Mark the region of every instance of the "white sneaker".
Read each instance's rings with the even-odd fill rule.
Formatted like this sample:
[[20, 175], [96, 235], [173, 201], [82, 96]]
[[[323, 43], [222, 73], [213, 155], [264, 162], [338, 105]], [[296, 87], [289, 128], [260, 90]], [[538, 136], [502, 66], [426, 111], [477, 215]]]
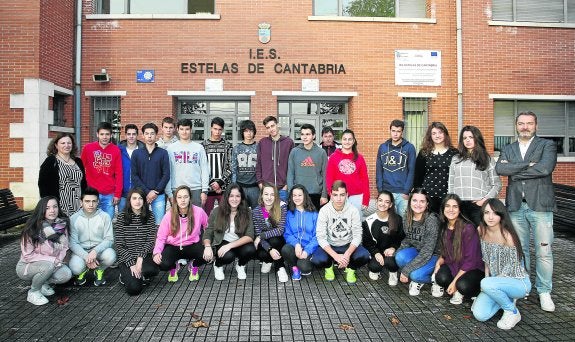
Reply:
[[432, 283], [431, 290], [431, 292], [432, 296], [438, 298], [443, 296], [444, 295], [444, 291], [443, 287], [440, 286], [435, 283]]
[[183, 266], [187, 265], [187, 261], [188, 263], [187, 259], [180, 259], [176, 262]]
[[271, 270], [273, 264], [271, 263], [263, 262], [261, 266], [261, 273], [269, 273]]
[[372, 280], [377, 281], [380, 277], [380, 273], [378, 272], [371, 272], [370, 270], [369, 274], [369, 278]]
[[35, 291], [29, 290], [28, 293], [27, 297], [27, 301], [35, 305], [44, 305], [48, 303], [50, 301], [39, 291]]
[[391, 272], [389, 273], [388, 284], [390, 286], [396, 286], [398, 283], [398, 273], [396, 272]]
[[459, 292], [457, 290], [453, 295], [451, 299], [450, 298], [450, 303], [454, 305], [458, 305], [462, 304], [464, 296]]
[[55, 292], [51, 286], [47, 283], [44, 283], [41, 288], [40, 293], [45, 296], [51, 296], [55, 294]]
[[509, 330], [513, 328], [521, 319], [521, 315], [518, 309], [516, 309], [517, 311], [518, 312], [514, 314], [512, 311], [509, 311], [505, 310], [502, 317], [497, 323], [498, 328], [502, 329], [503, 330]]
[[289, 279], [288, 275], [286, 271], [285, 267], [281, 267], [277, 272], [278, 281], [284, 283], [288, 281]]
[[420, 283], [412, 281], [411, 281], [409, 285], [409, 295], [412, 296], [418, 296], [420, 293], [421, 288], [423, 287], [424, 283]]
[[551, 312], [555, 311], [555, 305], [550, 295], [550, 293], [540, 293], [539, 296], [540, 301], [541, 309], [545, 311]]
[[235, 268], [237, 272], [237, 278], [240, 280], [245, 280], [247, 277], [245, 269], [246, 268], [245, 264], [244, 266], [240, 266], [239, 264], [236, 264]]
[[225, 279], [224, 268], [223, 266], [221, 267], [216, 266], [214, 262], [214, 267], [213, 265], [214, 271], [214, 276], [216, 280], [220, 280], [220, 281]]

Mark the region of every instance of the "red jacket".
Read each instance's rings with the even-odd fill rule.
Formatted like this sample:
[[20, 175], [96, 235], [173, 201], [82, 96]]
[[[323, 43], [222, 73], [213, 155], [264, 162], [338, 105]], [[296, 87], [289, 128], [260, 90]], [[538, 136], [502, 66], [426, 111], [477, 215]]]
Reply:
[[329, 157], [326, 174], [326, 186], [329, 194], [331, 195], [331, 187], [334, 181], [339, 180], [344, 181], [347, 187], [347, 192], [349, 196], [363, 194], [362, 205], [369, 205], [370, 197], [369, 181], [366, 163], [362, 155], [358, 154], [357, 160], [353, 161], [354, 153], [344, 154], [339, 148]]
[[115, 145], [111, 143], [106, 146], [103, 150], [97, 141], [86, 145], [82, 151], [81, 158], [85, 168], [87, 185], [96, 189], [103, 195], [113, 194], [115, 197], [120, 198], [122, 194], [123, 181], [122, 164], [122, 159], [120, 149]]

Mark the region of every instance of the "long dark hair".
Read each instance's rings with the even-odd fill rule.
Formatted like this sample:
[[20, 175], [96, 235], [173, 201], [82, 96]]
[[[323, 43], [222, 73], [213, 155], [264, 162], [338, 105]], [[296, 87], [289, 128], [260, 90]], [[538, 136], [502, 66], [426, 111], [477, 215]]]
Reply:
[[293, 201], [293, 194], [294, 190], [302, 190], [304, 198], [303, 205], [305, 211], [307, 211], [311, 212], [316, 211], [316, 208], [311, 199], [307, 190], [303, 185], [299, 184], [295, 184], [292, 188], [289, 193], [288, 204], [288, 210], [292, 212], [292, 213], [295, 212], [297, 206], [296, 205]]
[[342, 139], [344, 134], [351, 134], [354, 140], [354, 142], [352, 146], [352, 151], [354, 155], [353, 161], [356, 161], [359, 155], [357, 146], [358, 146], [357, 140], [354, 133], [351, 129], [345, 129], [342, 134]]
[[485, 234], [487, 229], [487, 225], [484, 219], [485, 208], [489, 205], [493, 212], [500, 217], [500, 230], [501, 234], [505, 239], [505, 233], [509, 234], [516, 248], [518, 257], [520, 261], [523, 260], [524, 256], [520, 240], [516, 231], [514, 227], [508, 211], [504, 204], [500, 200], [496, 198], [491, 198], [485, 201], [481, 209], [482, 216], [481, 221], [479, 228], [479, 234], [482, 239]]
[[[477, 127], [468, 125], [468, 126], [463, 127], [459, 135], [458, 152], [460, 159], [459, 163], [470, 158], [475, 164], [477, 170], [481, 171], [485, 171], [489, 166], [490, 162], [490, 158], [489, 154], [486, 149], [484, 139], [481, 132]], [[464, 132], [471, 132], [474, 140], [474, 149], [470, 152], [468, 151], [463, 142], [463, 136]]]
[[78, 152], [78, 149], [74, 138], [72, 134], [64, 132], [60, 132], [50, 141], [48, 146], [47, 149], [47, 155], [50, 156], [54, 155], [55, 156], [58, 152], [56, 148], [56, 144], [63, 138], [67, 137], [71, 139], [72, 144], [72, 148], [70, 154], [71, 157], [76, 157]]
[[387, 212], [388, 212], [388, 220], [387, 222], [389, 230], [389, 234], [392, 235], [396, 233], [398, 229], [401, 222], [401, 218], [397, 213], [395, 207], [396, 207], [395, 202], [393, 195], [390, 191], [384, 190], [382, 190], [378, 195], [376, 199], [376, 201], [378, 200], [381, 195], [385, 195], [389, 197], [391, 205]]
[[229, 204], [229, 198], [232, 190], [238, 190], [241, 196], [241, 200], [234, 219], [235, 227], [235, 231], [240, 237], [244, 234], [251, 220], [251, 213], [247, 203], [245, 195], [242, 188], [237, 183], [232, 183], [226, 190], [223, 196], [223, 198], [218, 207], [214, 230], [218, 232], [224, 232], [229, 228], [230, 224], [229, 220], [231, 211], [231, 207]]
[[455, 222], [453, 235], [451, 243], [452, 250], [448, 250], [447, 247], [449, 244], [447, 240], [447, 234], [449, 222], [444, 212], [448, 201], [452, 200], [456, 201], [460, 211], [462, 207], [462, 199], [457, 195], [452, 193], [446, 195], [441, 203], [440, 218], [440, 227], [442, 232], [441, 247], [442, 255], [452, 257], [458, 263], [462, 257], [462, 234], [465, 227], [470, 221], [460, 212]]
[[69, 219], [66, 215], [60, 208], [58, 200], [55, 196], [45, 196], [40, 199], [30, 217], [27, 221], [21, 235], [23, 245], [26, 246], [29, 240], [35, 247], [45, 239], [42, 231], [43, 227], [43, 223], [46, 219], [46, 210], [49, 200], [55, 200], [58, 206], [58, 217], [66, 222], [66, 232], [68, 233], [70, 224]]
[[188, 221], [187, 230], [188, 234], [192, 233], [194, 222], [194, 216], [192, 200], [192, 193], [190, 188], [185, 185], [180, 185], [173, 193], [174, 203], [172, 206], [171, 211], [170, 232], [172, 236], [176, 236], [177, 233], [180, 229], [180, 216], [179, 208], [177, 204], [177, 193], [181, 190], [187, 191], [190, 199], [186, 213]]
[[415, 194], [421, 194], [425, 196], [427, 202], [427, 206], [425, 211], [420, 222], [424, 222], [430, 213], [429, 204], [429, 196], [426, 190], [421, 187], [417, 187], [412, 190], [409, 195], [408, 199], [408, 203], [406, 213], [406, 223], [407, 227], [404, 227], [404, 230], [411, 231], [413, 225], [414, 217], [414, 213], [411, 207], [411, 200]]
[[432, 130], [437, 129], [443, 132], [444, 136], [444, 146], [448, 149], [453, 148], [452, 142], [448, 132], [447, 127], [443, 123], [439, 122], [432, 122], [429, 126], [425, 134], [420, 151], [423, 156], [427, 156], [431, 155], [431, 154], [434, 149], [435, 145], [432, 139]]
[[139, 194], [142, 198], [145, 204], [142, 206], [140, 215], [142, 223], [147, 223], [150, 218], [150, 212], [147, 205], [146, 200], [146, 196], [143, 190], [139, 188], [133, 188], [128, 192], [127, 197], [126, 205], [123, 210], [124, 216], [124, 224], [127, 225], [131, 223], [135, 214], [132, 208], [131, 203], [131, 198], [133, 194]]

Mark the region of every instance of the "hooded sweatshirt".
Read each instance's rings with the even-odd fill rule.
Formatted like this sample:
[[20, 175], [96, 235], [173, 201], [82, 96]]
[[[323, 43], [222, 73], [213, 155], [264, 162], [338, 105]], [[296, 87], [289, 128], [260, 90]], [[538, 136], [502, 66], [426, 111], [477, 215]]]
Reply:
[[192, 205], [193, 209], [194, 220], [191, 233], [187, 233], [188, 221], [188, 217], [179, 217], [180, 229], [176, 232], [175, 236], [171, 234], [171, 218], [172, 214], [170, 210], [165, 214], [158, 229], [155, 245], [153, 251], [153, 255], [162, 253], [166, 244], [179, 247], [186, 246], [199, 242], [204, 229], [208, 226], [208, 216], [202, 208]]
[[352, 152], [347, 154], [338, 148], [329, 158], [326, 174], [326, 184], [327, 192], [331, 195], [331, 185], [337, 180], [344, 181], [347, 187], [347, 192], [349, 196], [363, 194], [362, 205], [368, 206], [370, 198], [369, 180], [366, 163], [362, 155], [358, 153], [358, 157], [354, 162], [353, 158], [354, 156]]
[[337, 211], [334, 207], [331, 201], [319, 210], [316, 232], [317, 239], [319, 246], [323, 248], [329, 246], [344, 246], [351, 243], [356, 246], [360, 246], [362, 241], [362, 228], [358, 209], [353, 206], [346, 201], [342, 211]]
[[379, 146], [376, 163], [376, 180], [378, 191], [387, 190], [393, 193], [409, 194], [413, 186], [414, 176], [415, 172], [416, 154], [415, 147], [404, 138], [398, 146], [393, 146], [391, 138]]
[[301, 212], [296, 209], [293, 211], [287, 211], [286, 216], [286, 221], [284, 235], [287, 244], [294, 246], [299, 243], [306, 252], [311, 256], [319, 246], [316, 235], [316, 228], [318, 216], [318, 213], [314, 211], [305, 211]]
[[88, 214], [82, 209], [71, 216], [70, 220], [71, 224], [69, 244], [70, 250], [75, 254], [83, 259], [87, 256], [89, 252], [93, 249], [99, 254], [108, 248], [112, 248], [114, 240], [112, 222], [110, 216], [99, 208], [94, 213]]
[[288, 158], [290, 153], [294, 146], [294, 141], [290, 138], [285, 136], [281, 136], [276, 142], [270, 137], [262, 138], [259, 142], [257, 148], [257, 153], [258, 157], [256, 167], [256, 176], [258, 183], [269, 182], [275, 185], [278, 189], [282, 189], [287, 183]]
[[101, 147], [98, 141], [85, 145], [82, 151], [81, 158], [85, 168], [87, 184], [91, 187], [97, 189], [100, 194], [105, 195], [113, 194], [114, 197], [120, 198], [122, 194], [123, 182], [123, 175], [122, 158], [120, 150], [117, 146], [112, 143], [108, 144], [105, 148]]
[[307, 189], [310, 194], [321, 194], [321, 197], [327, 198], [327, 193], [325, 183], [325, 177], [328, 159], [326, 153], [318, 146], [314, 143], [309, 151], [306, 147], [302, 144], [292, 149], [289, 155], [287, 179], [288, 190], [296, 184], [301, 184]]

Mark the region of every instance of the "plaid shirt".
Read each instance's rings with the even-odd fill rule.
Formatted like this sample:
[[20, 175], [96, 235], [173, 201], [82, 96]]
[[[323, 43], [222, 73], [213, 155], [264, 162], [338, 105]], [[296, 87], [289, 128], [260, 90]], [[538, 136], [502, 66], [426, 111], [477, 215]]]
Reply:
[[456, 155], [453, 158], [450, 166], [448, 186], [448, 193], [455, 193], [463, 200], [469, 201], [474, 200], [479, 200], [483, 198], [496, 198], [503, 185], [502, 184], [499, 176], [495, 170], [495, 162], [491, 157], [488, 168], [484, 171], [477, 170], [474, 162], [469, 159], [460, 162], [460, 157]]

